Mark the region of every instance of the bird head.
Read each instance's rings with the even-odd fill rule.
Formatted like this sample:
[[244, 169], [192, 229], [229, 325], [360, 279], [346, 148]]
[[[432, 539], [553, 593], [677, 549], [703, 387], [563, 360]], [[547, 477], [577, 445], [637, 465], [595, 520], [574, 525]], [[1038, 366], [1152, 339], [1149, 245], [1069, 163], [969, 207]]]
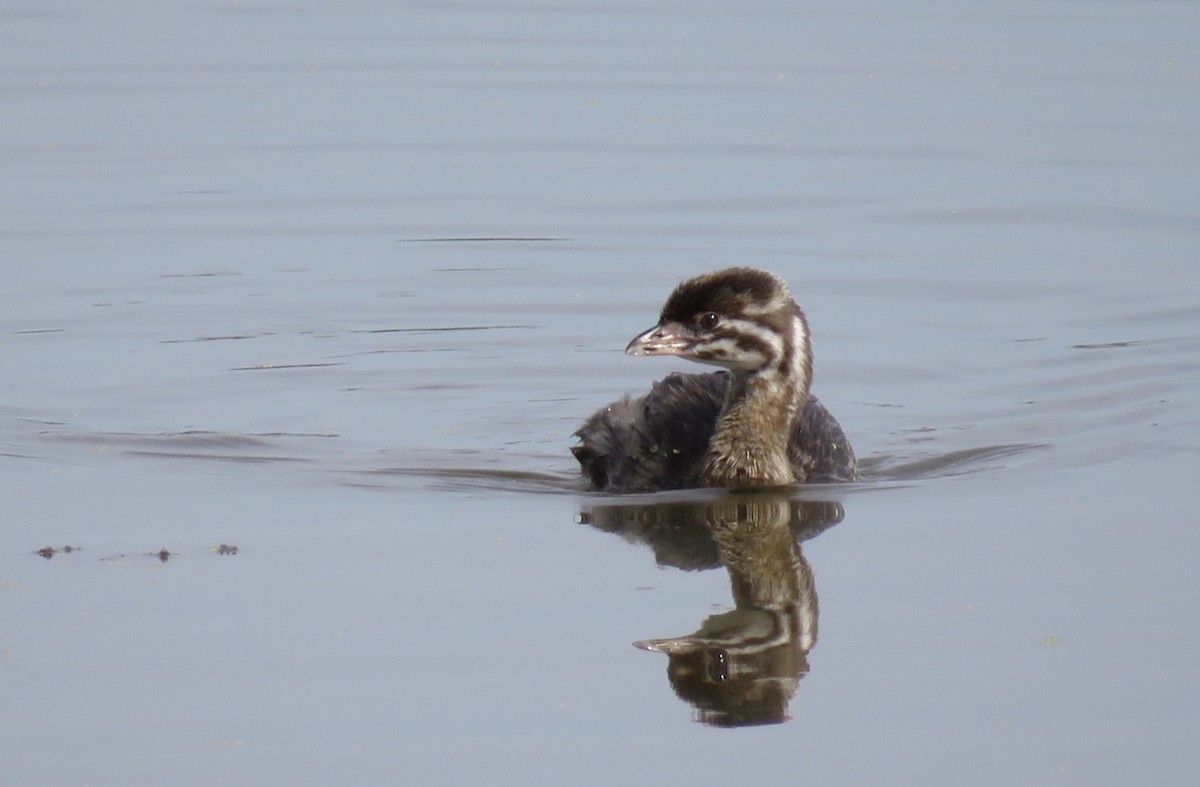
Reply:
[[679, 357], [740, 372], [775, 370], [790, 372], [788, 368], [798, 360], [806, 370], [810, 353], [807, 323], [783, 280], [771, 273], [753, 268], [739, 267], [710, 272], [683, 282], [671, 293], [663, 307], [657, 324], [634, 338], [625, 349], [627, 354], [638, 356], [662, 355]]

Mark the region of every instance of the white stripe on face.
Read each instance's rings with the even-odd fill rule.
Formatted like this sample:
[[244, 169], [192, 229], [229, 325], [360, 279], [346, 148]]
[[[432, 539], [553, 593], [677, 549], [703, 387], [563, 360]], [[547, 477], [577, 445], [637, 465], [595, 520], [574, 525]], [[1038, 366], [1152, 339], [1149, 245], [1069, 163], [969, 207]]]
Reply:
[[791, 296], [785, 287], [780, 282], [780, 287], [773, 295], [770, 300], [762, 304], [753, 303], [744, 305], [740, 311], [745, 315], [751, 317], [757, 317], [777, 312], [785, 308], [791, 300]]
[[[798, 377], [804, 375], [808, 364], [805, 356], [807, 352], [808, 340], [808, 333], [804, 322], [800, 315], [795, 315], [792, 320], [791, 332], [793, 373]], [[808, 380], [801, 380], [801, 389], [805, 388], [808, 384]]]
[[700, 345], [693, 357], [696, 361], [719, 366], [730, 369], [751, 369], [760, 367], [765, 360], [759, 351], [746, 349], [735, 337], [723, 337]]
[[737, 319], [732, 319], [727, 322], [740, 334], [750, 336], [769, 347], [768, 358], [760, 351], [752, 351], [758, 360], [753, 366], [748, 366], [745, 368], [754, 368], [767, 365], [774, 366], [783, 358], [784, 340], [777, 332], [753, 321]]
[[749, 371], [777, 366], [784, 354], [784, 340], [775, 332], [753, 321], [737, 319], [726, 319], [720, 331], [731, 331], [734, 335], [723, 335], [701, 345], [692, 357], [698, 361], [728, 368]]

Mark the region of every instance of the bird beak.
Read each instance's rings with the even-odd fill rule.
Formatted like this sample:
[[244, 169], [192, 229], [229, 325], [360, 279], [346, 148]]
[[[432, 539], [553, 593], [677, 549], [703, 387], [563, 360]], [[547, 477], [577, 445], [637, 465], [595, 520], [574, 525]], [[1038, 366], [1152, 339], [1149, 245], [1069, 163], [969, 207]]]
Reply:
[[626, 354], [637, 356], [659, 355], [684, 356], [695, 345], [686, 328], [681, 323], [660, 323], [634, 338], [625, 349]]
[[647, 651], [664, 653], [668, 655], [682, 654], [697, 649], [695, 645], [689, 648], [691, 637], [685, 637], [644, 640], [633, 642], [634, 647]]

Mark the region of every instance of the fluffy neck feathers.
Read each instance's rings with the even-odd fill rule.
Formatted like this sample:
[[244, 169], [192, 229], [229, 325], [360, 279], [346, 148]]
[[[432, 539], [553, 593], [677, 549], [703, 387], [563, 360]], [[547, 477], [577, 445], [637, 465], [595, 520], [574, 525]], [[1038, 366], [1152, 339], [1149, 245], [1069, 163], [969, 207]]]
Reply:
[[770, 326], [781, 338], [779, 355], [756, 370], [733, 370], [724, 403], [702, 465], [703, 481], [709, 485], [739, 488], [781, 486], [791, 484], [796, 480], [788, 450], [796, 414], [808, 400], [811, 375], [811, 353], [807, 325], [802, 313], [793, 302]]

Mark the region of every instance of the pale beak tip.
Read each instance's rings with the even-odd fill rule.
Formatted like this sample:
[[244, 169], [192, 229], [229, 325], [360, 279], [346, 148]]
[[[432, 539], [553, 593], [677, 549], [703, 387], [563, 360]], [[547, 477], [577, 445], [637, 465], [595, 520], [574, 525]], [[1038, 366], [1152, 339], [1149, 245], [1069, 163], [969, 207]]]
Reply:
[[625, 350], [626, 354], [634, 356], [666, 355], [681, 356], [686, 355], [691, 344], [683, 327], [676, 323], [660, 323], [635, 337], [627, 346]]

